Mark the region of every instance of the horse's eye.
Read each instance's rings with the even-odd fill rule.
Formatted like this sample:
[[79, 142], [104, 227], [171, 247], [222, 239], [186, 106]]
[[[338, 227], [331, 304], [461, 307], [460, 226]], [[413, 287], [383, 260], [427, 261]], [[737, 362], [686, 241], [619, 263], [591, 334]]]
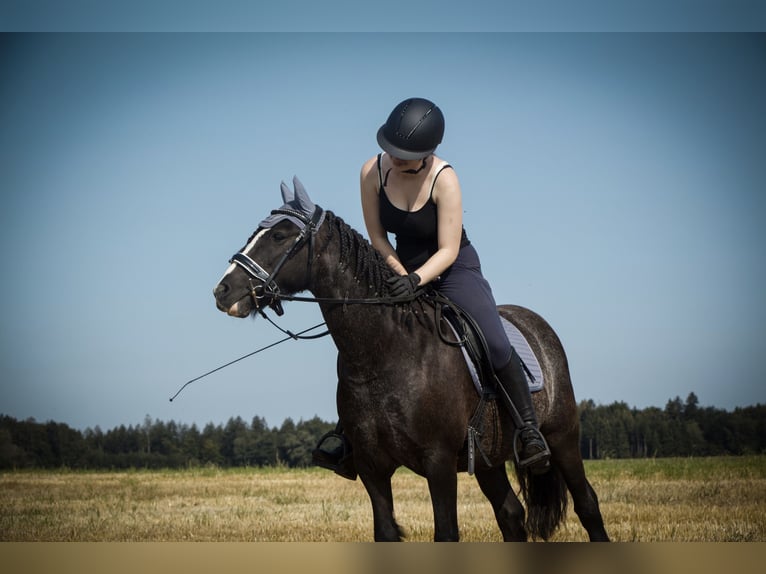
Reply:
[[272, 235], [272, 239], [277, 242], [281, 242], [287, 239], [287, 235], [281, 231], [277, 231], [275, 230]]

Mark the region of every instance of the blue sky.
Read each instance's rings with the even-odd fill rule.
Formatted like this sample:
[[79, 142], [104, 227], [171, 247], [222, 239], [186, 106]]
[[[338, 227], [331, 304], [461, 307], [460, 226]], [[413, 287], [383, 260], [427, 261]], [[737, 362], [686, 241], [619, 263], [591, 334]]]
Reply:
[[761, 0], [539, 0], [474, 0], [469, 3], [458, 0], [388, 0], [383, 4], [367, 4], [352, 0], [282, 0], [275, 2], [252, 0], [51, 0], [4, 0], [0, 5], [0, 30], [25, 31], [95, 31], [268, 32], [542, 32], [744, 32], [763, 31], [766, 20], [766, 8]]
[[[446, 135], [438, 153], [454, 165], [463, 186], [466, 231], [478, 249], [498, 301], [529, 306], [549, 320], [566, 346], [577, 399], [663, 407], [669, 398], [697, 393], [701, 405], [728, 408], [766, 402], [763, 330], [765, 322], [766, 113], [766, 36], [745, 34], [307, 33], [251, 33], [247, 34], [87, 34], [3, 36], [0, 40], [0, 259], [4, 273], [1, 291], [0, 412], [20, 419], [57, 420], [79, 428], [141, 423], [145, 416], [201, 425], [257, 415], [278, 426], [286, 418], [335, 420], [335, 355], [332, 341], [288, 342], [190, 385], [173, 404], [167, 400], [187, 380], [282, 337], [263, 320], [236, 320], [216, 311], [212, 291], [229, 258], [268, 211], [280, 205], [279, 184], [298, 174], [314, 200], [364, 233], [358, 197], [358, 171], [364, 160], [378, 152], [374, 134], [394, 105], [409, 96], [436, 100], [446, 115]], [[322, 321], [313, 304], [288, 303], [282, 323], [295, 331]]]

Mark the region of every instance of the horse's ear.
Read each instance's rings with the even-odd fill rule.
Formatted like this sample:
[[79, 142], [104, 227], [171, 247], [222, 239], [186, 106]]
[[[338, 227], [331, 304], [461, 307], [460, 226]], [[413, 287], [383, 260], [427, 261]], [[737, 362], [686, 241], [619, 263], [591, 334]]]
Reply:
[[283, 181], [281, 184], [281, 191], [284, 203], [287, 204], [291, 202], [294, 198], [294, 194]]
[[293, 179], [293, 184], [295, 191], [295, 199], [300, 207], [307, 213], [309, 214], [313, 213], [315, 206], [300, 180], [295, 175]]

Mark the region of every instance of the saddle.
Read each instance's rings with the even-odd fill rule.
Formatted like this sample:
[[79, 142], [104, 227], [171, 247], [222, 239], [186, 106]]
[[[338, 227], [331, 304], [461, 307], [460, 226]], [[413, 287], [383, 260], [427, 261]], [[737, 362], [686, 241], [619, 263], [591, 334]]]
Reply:
[[[496, 389], [495, 373], [490, 360], [487, 342], [479, 326], [471, 316], [458, 305], [438, 295], [442, 303], [439, 311], [450, 326], [455, 340], [449, 339], [441, 330], [440, 335], [444, 342], [453, 346], [460, 346], [479, 396], [493, 397]], [[520, 358], [531, 392], [537, 392], [543, 389], [542, 369], [527, 340], [517, 327], [501, 316], [500, 319], [510, 343]]]

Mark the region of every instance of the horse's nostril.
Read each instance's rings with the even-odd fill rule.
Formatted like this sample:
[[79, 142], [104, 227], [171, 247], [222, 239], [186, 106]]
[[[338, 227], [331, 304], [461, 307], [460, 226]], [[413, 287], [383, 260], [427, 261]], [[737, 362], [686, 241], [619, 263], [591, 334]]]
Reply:
[[229, 291], [229, 287], [224, 283], [219, 283], [214, 289], [214, 294], [216, 298], [220, 297], [224, 295]]

